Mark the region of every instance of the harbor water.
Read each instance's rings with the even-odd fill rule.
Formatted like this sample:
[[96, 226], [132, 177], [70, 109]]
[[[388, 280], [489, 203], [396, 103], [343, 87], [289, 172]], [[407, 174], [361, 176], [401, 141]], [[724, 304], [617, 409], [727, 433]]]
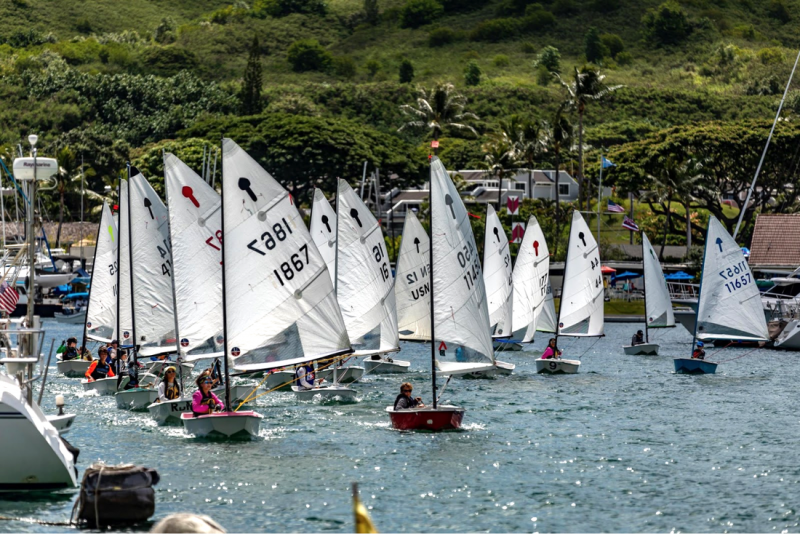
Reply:
[[[354, 387], [359, 391], [357, 404], [297, 403], [291, 393], [271, 393], [258, 399], [254, 408], [264, 415], [259, 440], [241, 442], [199, 441], [186, 436], [181, 426], [158, 427], [146, 413], [133, 413], [117, 409], [113, 398], [85, 395], [78, 380], [58, 376], [53, 361], [43, 403], [46, 413], [55, 413], [55, 394], [65, 394], [68, 410], [79, 415], [67, 439], [81, 450], [78, 466], [81, 472], [93, 461], [142, 464], [159, 470], [155, 519], [185, 511], [210, 515], [230, 532], [249, 531], [353, 532], [350, 484], [355, 481], [378, 529], [385, 532], [525, 532], [649, 531], [738, 532], [797, 532], [800, 501], [800, 450], [798, 446], [798, 412], [794, 404], [800, 373], [797, 353], [735, 348], [708, 350], [709, 359], [722, 361], [715, 376], [674, 375], [672, 357], [689, 355], [691, 336], [683, 327], [652, 332], [661, 349], [660, 357], [623, 356], [621, 347], [642, 324], [607, 324], [605, 339], [560, 339], [564, 357], [582, 359], [580, 374], [556, 377], [535, 375], [534, 358], [541, 354], [549, 336], [543, 333], [526, 352], [499, 353], [499, 359], [516, 364], [515, 375], [497, 380], [452, 380], [442, 398], [467, 408], [463, 431], [437, 434], [392, 431], [385, 407], [392, 404], [403, 380], [414, 383], [414, 394], [430, 400], [429, 345], [404, 343], [398, 358], [412, 360], [411, 374], [367, 377]], [[63, 521], [70, 516], [77, 489], [54, 494], [0, 496], [0, 515]], [[65, 528], [0, 520], [0, 531], [63, 532]], [[80, 326], [47, 321], [48, 342], [80, 334]], [[142, 524], [136, 529], [147, 531], [153, 524]]]

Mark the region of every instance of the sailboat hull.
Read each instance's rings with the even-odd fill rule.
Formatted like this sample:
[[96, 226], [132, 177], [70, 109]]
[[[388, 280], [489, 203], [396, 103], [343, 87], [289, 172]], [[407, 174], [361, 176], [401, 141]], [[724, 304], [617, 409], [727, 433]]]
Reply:
[[57, 364], [58, 371], [65, 376], [71, 378], [85, 377], [85, 374], [92, 362], [78, 359], [78, 360], [59, 361]]
[[272, 373], [268, 376], [265, 384], [265, 388], [270, 391], [275, 390], [290, 390], [294, 383], [295, 375], [295, 371], [277, 371]]
[[627, 355], [658, 355], [659, 345], [650, 343], [644, 343], [646, 344], [641, 344], [629, 346], [623, 346], [624, 353]]
[[493, 369], [486, 371], [479, 371], [462, 375], [459, 376], [462, 378], [482, 379], [489, 378], [494, 378], [498, 376], [510, 376], [513, 372], [516, 365], [498, 360], [495, 360], [495, 365]]
[[117, 392], [115, 396], [118, 408], [134, 411], [145, 411], [158, 397], [158, 391], [152, 388], [135, 388], [133, 389]]
[[426, 407], [418, 409], [402, 410], [395, 411], [391, 406], [385, 409], [389, 413], [391, 422], [393, 428], [398, 430], [411, 431], [415, 430], [436, 431], [456, 430], [461, 428], [463, 418], [465, 410], [457, 406], [441, 405], [435, 409]]
[[297, 399], [301, 401], [311, 401], [318, 396], [323, 400], [339, 400], [345, 402], [351, 402], [355, 400], [356, 390], [339, 385], [330, 384], [317, 387], [310, 389], [303, 389], [297, 386], [292, 386], [292, 389]]
[[512, 340], [501, 340], [495, 339], [493, 342], [495, 352], [519, 351], [523, 351], [523, 347], [520, 342]]
[[[254, 388], [253, 386], [239, 384], [237, 385], [231, 385], [230, 389], [231, 407], [234, 409], [247, 398]], [[225, 388], [224, 385], [212, 389], [212, 392], [222, 399], [224, 398], [225, 392]]]
[[181, 422], [181, 414], [191, 412], [191, 407], [192, 401], [188, 398], [182, 398], [171, 400], [151, 403], [147, 408], [152, 418], [156, 421], [158, 425], [177, 424]]
[[90, 381], [86, 379], [81, 381], [84, 391], [95, 391], [100, 395], [113, 395], [117, 390], [117, 377], [112, 377]]
[[195, 417], [192, 413], [185, 413], [181, 415], [181, 420], [187, 433], [199, 437], [219, 437], [226, 438], [257, 437], [262, 416], [256, 412], [248, 411], [240, 411], [238, 412], [220, 412]]
[[[337, 370], [337, 378], [339, 383], [352, 383], [357, 381], [365, 374], [365, 368], [360, 366], [347, 366], [349, 367], [344, 367]], [[329, 382], [333, 380], [333, 369], [329, 368], [317, 372], [316, 374], [317, 378], [322, 378]]]
[[540, 359], [535, 360], [538, 374], [574, 374], [578, 372], [580, 365], [580, 361], [576, 360], [552, 359]]
[[[145, 364], [146, 370], [149, 373], [159, 376], [163, 375], [166, 367], [179, 365], [175, 362], [167, 361], [160, 361], [160, 360]], [[189, 377], [194, 369], [194, 364], [190, 363], [182, 362], [180, 371], [182, 372], [184, 377]]]
[[367, 358], [363, 360], [364, 366], [367, 373], [376, 374], [397, 374], [408, 373], [410, 366], [410, 361], [398, 360], [391, 358], [381, 357], [378, 359]]
[[718, 363], [698, 359], [688, 358], [674, 358], [675, 373], [680, 374], [691, 374], [695, 375], [700, 374], [715, 374]]

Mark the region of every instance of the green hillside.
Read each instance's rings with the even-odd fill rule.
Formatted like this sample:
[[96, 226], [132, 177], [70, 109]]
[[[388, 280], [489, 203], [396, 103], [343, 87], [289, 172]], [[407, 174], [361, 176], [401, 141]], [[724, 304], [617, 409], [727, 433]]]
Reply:
[[[114, 181], [129, 158], [159, 179], [161, 147], [167, 146], [197, 168], [205, 145], [217, 143], [218, 134], [230, 135], [254, 152], [278, 178], [304, 192], [314, 184], [330, 190], [334, 175], [358, 178], [361, 161], [400, 175], [407, 186], [424, 179], [429, 131], [400, 128], [408, 119], [399, 106], [414, 103], [416, 88], [449, 81], [466, 98], [465, 109], [479, 117], [470, 121], [475, 133], [444, 129], [441, 155], [448, 167], [479, 167], [512, 115], [542, 125], [551, 134], [555, 115], [567, 95], [551, 71], [570, 81], [576, 68], [598, 69], [609, 86], [623, 85], [598, 103], [588, 103], [583, 119], [587, 181], [595, 178], [600, 150], [619, 164], [606, 178], [620, 196], [652, 188], [666, 167], [673, 166], [672, 181], [690, 159], [705, 161], [703, 178], [693, 185], [691, 208], [724, 216], [719, 200], [752, 173], [800, 43], [798, 0], [687, 0], [679, 3], [654, 0], [554, 0], [537, 3], [525, 0], [289, 0], [217, 1], [7, 0], [0, 4], [0, 94], [5, 104], [0, 111], [0, 143], [8, 157], [31, 130], [41, 134], [43, 151], [61, 154], [76, 169], [81, 154], [89, 170], [89, 186], [98, 191]], [[779, 204], [764, 201], [748, 210], [793, 210], [796, 198], [782, 186], [798, 178], [793, 149], [800, 135], [791, 120], [782, 123], [783, 139], [776, 149], [786, 157], [772, 165], [768, 184], [783, 195]], [[261, 69], [261, 93], [255, 109], [242, 108], [242, 79], [250, 54]], [[556, 164], [552, 136], [542, 135], [542, 149], [528, 165], [506, 162], [506, 167]], [[559, 150], [559, 164], [575, 171], [579, 158], [576, 135]], [[784, 113], [788, 120], [800, 113], [800, 91], [793, 90]], [[681, 215], [674, 216], [668, 231], [670, 242], [681, 240]], [[66, 191], [66, 220], [76, 217], [75, 191]], [[654, 222], [668, 204], [651, 196]], [[575, 126], [578, 119], [575, 107], [566, 109], [563, 116]]]

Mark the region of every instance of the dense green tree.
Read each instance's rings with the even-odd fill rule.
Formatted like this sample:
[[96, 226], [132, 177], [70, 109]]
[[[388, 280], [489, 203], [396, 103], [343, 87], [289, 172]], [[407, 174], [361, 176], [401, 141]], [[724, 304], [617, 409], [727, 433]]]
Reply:
[[599, 63], [605, 56], [609, 54], [609, 51], [601, 40], [599, 32], [596, 27], [591, 27], [586, 33], [584, 41], [584, 51], [588, 62], [595, 63]]
[[645, 37], [657, 44], [667, 45], [676, 44], [682, 41], [688, 36], [691, 31], [691, 27], [686, 14], [678, 3], [669, 0], [656, 8], [648, 11], [642, 19], [644, 29]]
[[399, 82], [402, 84], [407, 84], [413, 82], [414, 74], [414, 67], [412, 63], [409, 59], [405, 58], [401, 61], [399, 68]]
[[368, 24], [375, 25], [378, 23], [380, 14], [378, 4], [378, 0], [364, 0], [364, 5], [363, 10], [365, 19]]
[[400, 13], [400, 20], [402, 28], [416, 28], [432, 22], [440, 17], [444, 14], [444, 9], [441, 3], [436, 0], [407, 0]]
[[306, 39], [294, 42], [287, 50], [287, 59], [295, 72], [318, 71], [325, 71], [330, 68], [333, 60], [332, 54], [326, 49], [315, 39]]
[[482, 73], [479, 65], [474, 61], [470, 61], [465, 68], [464, 73], [465, 84], [468, 86], [476, 86], [480, 84], [481, 80]]
[[517, 159], [516, 146], [503, 131], [490, 135], [490, 140], [483, 145], [484, 157], [484, 167], [489, 175], [498, 178], [498, 188], [497, 205], [496, 210], [499, 212], [502, 208], [503, 180], [514, 173], [517, 163]]
[[242, 86], [239, 93], [240, 109], [241, 113], [245, 115], [253, 115], [261, 112], [262, 108], [261, 94], [262, 88], [262, 68], [260, 58], [260, 49], [258, 37], [254, 36], [249, 53], [248, 61], [244, 73]]
[[548, 45], [543, 48], [538, 55], [534, 63], [534, 67], [542, 66], [550, 73], [560, 73], [560, 61], [561, 57], [557, 48]]

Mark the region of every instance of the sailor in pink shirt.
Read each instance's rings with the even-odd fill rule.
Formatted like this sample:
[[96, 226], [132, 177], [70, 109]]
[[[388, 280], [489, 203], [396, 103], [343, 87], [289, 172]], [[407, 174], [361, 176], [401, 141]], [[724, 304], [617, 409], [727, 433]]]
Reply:
[[562, 353], [557, 347], [555, 338], [551, 338], [548, 345], [545, 350], [541, 358], [544, 359], [558, 359]]
[[192, 411], [195, 416], [203, 415], [218, 411], [223, 411], [225, 407], [218, 397], [211, 391], [214, 381], [207, 372], [200, 375], [196, 381], [196, 383], [199, 389], [193, 394], [192, 401]]

